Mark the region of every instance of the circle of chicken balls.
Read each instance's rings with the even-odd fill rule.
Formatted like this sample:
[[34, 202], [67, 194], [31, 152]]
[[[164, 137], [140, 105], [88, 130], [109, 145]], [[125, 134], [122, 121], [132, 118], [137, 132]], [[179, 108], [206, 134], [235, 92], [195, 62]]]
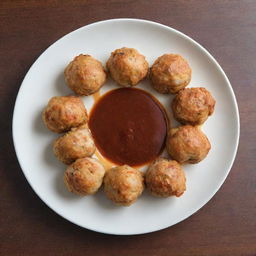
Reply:
[[[160, 93], [177, 93], [171, 105], [176, 120], [186, 125], [170, 130], [166, 143], [166, 149], [173, 160], [158, 157], [149, 167], [145, 174], [145, 183], [152, 195], [163, 197], [175, 196], [180, 197], [186, 190], [186, 178], [180, 163], [198, 163], [206, 157], [211, 147], [210, 143], [205, 134], [197, 127], [191, 125], [201, 125], [214, 112], [215, 100], [205, 88], [185, 88], [190, 82], [192, 72], [190, 66], [182, 56], [175, 54], [164, 54], [155, 61], [150, 70], [150, 77], [153, 88]], [[81, 99], [75, 96], [52, 97], [43, 113], [43, 120], [48, 129], [57, 133], [68, 132], [54, 141], [53, 147], [55, 156], [63, 163], [69, 165], [64, 174], [64, 181], [69, 191], [79, 195], [90, 195], [96, 193], [103, 183], [105, 195], [117, 205], [129, 206], [136, 201], [143, 191], [144, 187], [144, 178], [141, 172], [127, 165], [113, 167], [106, 172], [103, 166], [97, 159], [91, 158], [96, 149], [91, 133], [87, 125], [88, 115]], [[79, 95], [90, 95], [98, 91], [106, 81], [106, 73], [101, 63], [89, 55], [80, 54], [71, 61], [64, 71], [65, 79], [70, 89]], [[123, 47], [112, 52], [107, 62], [107, 68], [113, 80], [123, 87], [134, 86], [147, 76], [149, 67], [145, 57], [135, 49]]]

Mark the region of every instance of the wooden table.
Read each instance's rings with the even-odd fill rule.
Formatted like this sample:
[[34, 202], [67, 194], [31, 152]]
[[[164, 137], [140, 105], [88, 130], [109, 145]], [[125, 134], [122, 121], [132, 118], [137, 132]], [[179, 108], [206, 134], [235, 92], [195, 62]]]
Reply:
[[[0, 0], [0, 120], [1, 124], [0, 183], [1, 192], [0, 221], [0, 256], [21, 255], [125, 255], [177, 255], [201, 255], [224, 256], [256, 255], [256, 119], [256, 75], [256, 0], [186, 0], [174, 1], [112, 0], [82, 1], [76, 0], [12, 1]], [[209, 50], [222, 66], [230, 80], [238, 101], [241, 118], [241, 133], [239, 150], [233, 167], [225, 183], [211, 201], [193, 216], [174, 226], [158, 232], [135, 236], [115, 236], [100, 234], [75, 226], [57, 215], [42, 202], [32, 190], [23, 175], [14, 152], [11, 129], [12, 114], [16, 96], [23, 78], [31, 65], [44, 50], [55, 41], [70, 31], [95, 21], [122, 17], [128, 17], [146, 19], [162, 23], [182, 31], [196, 40]]]

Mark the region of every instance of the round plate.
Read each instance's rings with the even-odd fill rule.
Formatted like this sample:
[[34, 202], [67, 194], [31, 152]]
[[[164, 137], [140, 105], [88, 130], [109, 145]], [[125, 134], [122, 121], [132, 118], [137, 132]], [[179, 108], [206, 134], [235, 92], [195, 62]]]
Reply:
[[[133, 19], [114, 19], [95, 23], [81, 28], [63, 37], [48, 48], [35, 62], [27, 74], [20, 88], [16, 102], [13, 119], [13, 137], [17, 156], [22, 169], [28, 181], [36, 193], [47, 205], [64, 218], [82, 227], [104, 233], [125, 235], [146, 233], [159, 230], [173, 225], [187, 218], [208, 202], [221, 186], [228, 174], [235, 158], [239, 139], [239, 117], [237, 103], [231, 86], [225, 74], [217, 62], [203, 47], [187, 36], [169, 27], [149, 21]], [[212, 144], [212, 148], [206, 159], [197, 165], [184, 165], [187, 179], [187, 189], [183, 196], [164, 199], [152, 197], [145, 191], [135, 204], [129, 207], [120, 207], [116, 206], [104, 196], [101, 190], [95, 196], [79, 197], [68, 192], [63, 183], [63, 173], [66, 167], [56, 160], [52, 152], [52, 141], [59, 136], [47, 130], [42, 122], [41, 114], [49, 99], [54, 96], [66, 95], [72, 93], [65, 84], [63, 73], [65, 66], [79, 53], [90, 54], [104, 63], [112, 51], [123, 46], [136, 48], [145, 55], [150, 65], [159, 56], [165, 53], [179, 53], [187, 59], [193, 71], [190, 87], [205, 87], [212, 93], [216, 100], [216, 108], [214, 113], [202, 127]], [[163, 103], [168, 111], [170, 102], [173, 96], [159, 94], [152, 90], [147, 80], [138, 85], [138, 87], [148, 90]], [[110, 79], [100, 92], [101, 94], [118, 86]], [[93, 96], [82, 98], [88, 110], [92, 107], [94, 100]]]

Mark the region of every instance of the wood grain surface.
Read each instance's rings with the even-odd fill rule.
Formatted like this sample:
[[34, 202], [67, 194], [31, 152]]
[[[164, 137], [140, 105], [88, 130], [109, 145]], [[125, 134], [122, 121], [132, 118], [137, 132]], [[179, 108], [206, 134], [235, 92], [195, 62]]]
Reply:
[[[0, 0], [0, 120], [1, 128], [0, 139], [0, 252], [0, 256], [25, 255], [99, 255], [148, 255], [174, 255], [178, 256], [189, 255], [225, 256], [256, 255], [256, 112], [256, 81], [255, 77], [256, 67], [256, 0], [182, 0], [178, 1], [108, 0], [83, 1], [77, 0], [13, 1]], [[84, 25], [101, 20], [121, 17], [128, 17], [152, 20], [173, 27], [192, 37], [209, 50], [223, 68], [230, 80], [238, 100], [241, 122], [241, 133], [239, 149], [234, 165], [225, 183], [209, 203], [188, 219], [174, 226], [164, 230], [144, 235], [132, 236], [114, 236], [95, 233], [72, 224], [57, 215], [42, 202], [32, 190], [25, 178], [16, 159], [12, 139], [12, 116], [15, 99], [23, 78], [31, 65], [44, 50], [55, 41], [67, 33]]]

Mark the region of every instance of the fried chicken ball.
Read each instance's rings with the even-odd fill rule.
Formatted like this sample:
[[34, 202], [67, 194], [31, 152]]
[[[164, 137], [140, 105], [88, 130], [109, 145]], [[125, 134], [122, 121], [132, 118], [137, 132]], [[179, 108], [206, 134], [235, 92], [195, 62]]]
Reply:
[[159, 158], [150, 165], [146, 173], [145, 177], [146, 185], [149, 190], [153, 195], [163, 197], [176, 196], [178, 197], [182, 195], [186, 189], [186, 179], [185, 174], [180, 164], [174, 160], [170, 160], [163, 158]]
[[112, 52], [110, 57], [107, 62], [107, 67], [113, 80], [114, 80], [119, 84], [125, 87], [134, 86], [140, 82], [141, 80], [145, 78], [148, 72], [148, 67], [149, 69], [148, 63], [143, 55], [139, 53], [136, 49], [123, 47]]
[[186, 125], [178, 128], [171, 129], [168, 136], [166, 144], [167, 151], [172, 158], [180, 163], [189, 163], [194, 164], [199, 162], [203, 160], [207, 155], [211, 147], [209, 140], [206, 136], [199, 128], [195, 126]]
[[136, 200], [141, 194], [144, 188], [143, 181], [143, 177], [141, 173], [137, 170], [127, 165], [112, 168], [106, 172], [104, 179], [104, 190], [107, 197], [111, 200], [118, 205], [128, 206], [135, 202]]
[[92, 156], [94, 153], [96, 149], [91, 133], [86, 124], [82, 126], [75, 128], [73, 128], [68, 132], [62, 136], [55, 140], [53, 147], [55, 156], [62, 162], [66, 164], [70, 164], [76, 160], [77, 159]]
[[105, 170], [104, 168], [97, 159], [86, 157], [87, 158], [78, 159], [72, 164], [68, 166], [68, 167], [64, 174], [64, 182], [66, 185], [69, 191], [79, 195], [90, 195], [96, 193], [102, 184], [104, 175], [105, 174]]
[[73, 96], [62, 96], [58, 97], [54, 97], [50, 99], [47, 106], [43, 112], [42, 117], [43, 120], [48, 129], [52, 131], [57, 133], [61, 133], [69, 130], [73, 127], [76, 127], [88, 121], [88, 117], [87, 112], [82, 101], [79, 97]]
[[175, 97], [172, 103], [172, 108], [175, 119], [184, 124], [199, 125], [204, 123], [207, 119], [214, 111], [215, 101], [210, 92], [204, 88], [186, 88], [179, 91]]
[[80, 54], [80, 55], [75, 57], [74, 60], [69, 63], [64, 72], [66, 82], [72, 91], [79, 95], [86, 95], [84, 96], [90, 95], [98, 91], [106, 81], [106, 74], [101, 62], [89, 55]]
[[150, 70], [150, 77], [153, 88], [160, 93], [166, 94], [171, 93], [176, 93], [188, 85], [191, 79], [191, 75], [192, 71], [188, 63], [182, 56], [175, 54], [165, 54], [157, 58]]

